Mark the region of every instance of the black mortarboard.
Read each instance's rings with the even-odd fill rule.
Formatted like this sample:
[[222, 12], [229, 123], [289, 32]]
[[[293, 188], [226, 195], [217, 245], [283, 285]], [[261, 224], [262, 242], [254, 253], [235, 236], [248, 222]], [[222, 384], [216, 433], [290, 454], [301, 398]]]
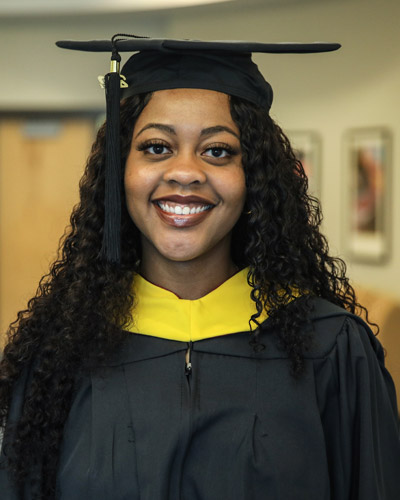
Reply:
[[[130, 35], [117, 34], [110, 40], [78, 41], [57, 41], [57, 46], [68, 49], [95, 52], [111, 52], [111, 71], [104, 77], [107, 105], [106, 134], [105, 196], [105, 213], [102, 254], [109, 262], [120, 262], [121, 178], [119, 142], [119, 102], [121, 98], [154, 91], [176, 88], [197, 88], [214, 90], [249, 100], [268, 111], [272, 103], [273, 94], [271, 86], [264, 78], [251, 58], [252, 52], [275, 53], [309, 53], [335, 51], [341, 46], [337, 43], [269, 43], [234, 41], [208, 41], [165, 39], [155, 39]], [[118, 52], [138, 52], [128, 59], [120, 74], [119, 69], [121, 57]]]

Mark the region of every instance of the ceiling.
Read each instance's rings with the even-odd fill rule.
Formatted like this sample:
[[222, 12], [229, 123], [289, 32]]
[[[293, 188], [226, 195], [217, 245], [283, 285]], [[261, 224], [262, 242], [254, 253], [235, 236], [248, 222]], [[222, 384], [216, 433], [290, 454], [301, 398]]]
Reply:
[[[0, 15], [37, 15], [53, 13], [54, 14], [65, 14], [93, 12], [95, 13], [138, 11], [171, 8], [184, 7], [203, 4], [218, 3], [213, 0], [0, 0]], [[229, 0], [219, 0], [222, 1], [231, 1]]]
[[305, 2], [310, 0], [197, 0], [0, 0], [0, 17], [32, 17], [45, 15], [47, 16], [52, 15], [57, 16], [62, 15], [99, 14], [126, 12], [150, 12], [156, 10], [172, 9], [215, 4], [226, 4], [232, 7], [241, 5], [242, 7], [252, 5], [272, 5]]

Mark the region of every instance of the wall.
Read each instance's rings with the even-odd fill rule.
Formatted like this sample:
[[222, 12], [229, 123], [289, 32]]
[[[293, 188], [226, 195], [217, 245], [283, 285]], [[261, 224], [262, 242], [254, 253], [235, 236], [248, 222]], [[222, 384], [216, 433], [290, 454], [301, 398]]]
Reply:
[[154, 17], [141, 14], [117, 15], [107, 16], [56, 17], [23, 19], [0, 19], [0, 46], [8, 49], [0, 51], [0, 64], [2, 68], [2, 77], [0, 83], [0, 110], [7, 110], [86, 109], [102, 109], [104, 105], [104, 90], [100, 88], [97, 77], [109, 72], [109, 54], [77, 52], [58, 48], [55, 44], [56, 40], [71, 39], [79, 40], [108, 39], [115, 33], [132, 33], [153, 36], [164, 36], [164, 20], [158, 16]]
[[339, 0], [311, 1], [267, 7], [248, 7], [245, 12], [224, 6], [216, 8], [175, 11], [173, 15], [165, 13], [156, 17], [137, 15], [32, 20], [27, 22], [0, 19], [0, 43], [8, 49], [0, 52], [0, 64], [4, 71], [0, 84], [0, 109], [103, 108], [103, 93], [97, 86], [96, 76], [107, 71], [109, 57], [64, 51], [53, 46], [55, 40], [65, 38], [87, 39], [108, 37], [118, 31], [161, 36], [214, 39], [243, 39], [267, 41], [306, 41], [321, 40], [342, 42], [343, 47], [339, 52], [319, 55], [258, 55], [254, 58], [276, 91], [272, 114], [285, 129], [308, 129], [317, 131], [322, 139], [322, 201], [325, 215], [324, 228], [331, 245], [332, 253], [344, 256], [341, 228], [340, 209], [343, 189], [342, 142], [344, 131], [352, 127], [385, 126], [392, 130], [394, 139], [393, 162], [393, 243], [391, 260], [383, 266], [349, 264], [349, 273], [355, 281], [381, 290], [400, 298], [400, 187], [399, 177], [400, 97], [399, 31], [400, 3], [396, 0]]

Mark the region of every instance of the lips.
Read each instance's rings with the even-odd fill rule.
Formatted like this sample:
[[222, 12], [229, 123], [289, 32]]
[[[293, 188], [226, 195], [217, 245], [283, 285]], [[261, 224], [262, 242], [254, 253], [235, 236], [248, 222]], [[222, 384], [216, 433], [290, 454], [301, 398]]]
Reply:
[[215, 201], [208, 198], [195, 195], [187, 195], [171, 194], [168, 194], [152, 199], [152, 202], [159, 202], [157, 201], [167, 202], [169, 201], [175, 203], [183, 205], [193, 203], [209, 205], [216, 205]]
[[205, 211], [211, 208], [214, 205], [208, 204], [201, 204], [195, 203], [179, 204], [169, 201], [159, 201], [155, 203], [165, 212], [177, 215], [191, 215]]
[[209, 213], [213, 209], [215, 205], [211, 200], [194, 195], [187, 196], [175, 195], [171, 195], [152, 200], [157, 213], [163, 221], [169, 225], [177, 227], [190, 227], [198, 224], [208, 217]]

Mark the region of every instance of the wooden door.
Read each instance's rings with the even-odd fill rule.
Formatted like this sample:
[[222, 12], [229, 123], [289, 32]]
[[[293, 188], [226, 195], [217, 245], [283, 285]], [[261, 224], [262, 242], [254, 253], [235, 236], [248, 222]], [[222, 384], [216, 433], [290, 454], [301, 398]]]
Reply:
[[28, 300], [35, 294], [39, 280], [48, 271], [49, 265], [56, 257], [59, 240], [68, 224], [72, 206], [78, 202], [78, 183], [83, 171], [94, 135], [94, 120], [89, 117], [37, 118], [0, 118], [0, 335], [4, 335], [9, 324], [16, 319], [17, 312], [25, 308]]

